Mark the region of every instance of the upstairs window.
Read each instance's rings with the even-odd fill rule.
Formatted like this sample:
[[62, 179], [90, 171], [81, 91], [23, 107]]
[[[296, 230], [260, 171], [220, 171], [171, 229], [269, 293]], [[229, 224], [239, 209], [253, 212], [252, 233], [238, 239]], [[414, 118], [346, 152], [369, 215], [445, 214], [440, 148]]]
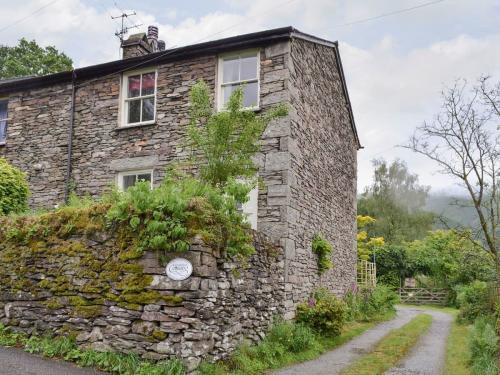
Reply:
[[123, 115], [122, 126], [133, 126], [154, 123], [155, 119], [156, 95], [156, 71], [146, 71], [144, 72], [135, 72], [124, 74], [123, 81], [123, 90], [122, 94], [124, 99], [123, 106]]
[[153, 180], [153, 170], [141, 170], [139, 171], [134, 171], [120, 172], [118, 175], [118, 188], [122, 191], [126, 191], [129, 187], [134, 186], [137, 182], [141, 181], [145, 181], [150, 182], [151, 188], [152, 190], [153, 184], [152, 186]]
[[258, 51], [248, 51], [235, 54], [222, 55], [219, 59], [218, 78], [219, 82], [218, 99], [218, 105], [219, 109], [224, 109], [231, 95], [238, 87], [243, 86], [243, 106], [248, 109], [259, 108], [259, 74], [260, 66], [259, 62], [260, 58]]
[[8, 101], [6, 100], [0, 100], [0, 145], [5, 144], [6, 140], [7, 132], [7, 121], [8, 113], [7, 109], [8, 105]]

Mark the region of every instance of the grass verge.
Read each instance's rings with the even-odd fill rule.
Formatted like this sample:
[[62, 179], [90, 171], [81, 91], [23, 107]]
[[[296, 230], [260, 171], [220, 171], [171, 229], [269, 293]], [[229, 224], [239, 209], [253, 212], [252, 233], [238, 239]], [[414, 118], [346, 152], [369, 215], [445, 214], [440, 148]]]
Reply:
[[214, 364], [204, 363], [199, 369], [199, 375], [253, 375], [262, 374], [267, 370], [280, 368], [317, 358], [320, 355], [341, 345], [364, 332], [378, 323], [394, 318], [395, 313], [391, 312], [369, 322], [352, 322], [345, 325], [340, 335], [335, 337], [326, 337], [313, 334], [307, 329], [302, 329], [300, 324], [286, 323], [279, 323], [273, 327], [267, 337], [260, 344], [253, 346], [242, 346], [226, 361]]
[[470, 371], [469, 367], [470, 355], [469, 341], [470, 327], [469, 325], [458, 323], [457, 318], [458, 310], [451, 308], [447, 308], [443, 311], [450, 313], [454, 318], [449, 335], [447, 340], [446, 359], [444, 375], [469, 375]]
[[183, 364], [177, 360], [164, 361], [155, 363], [143, 360], [138, 356], [134, 354], [123, 354], [111, 352], [99, 352], [91, 350], [86, 350], [78, 348], [74, 339], [67, 337], [61, 337], [53, 338], [45, 336], [43, 337], [33, 335], [29, 337], [23, 334], [12, 332], [6, 327], [0, 324], [0, 345], [20, 348], [29, 353], [42, 355], [46, 357], [62, 359], [68, 361], [73, 362], [82, 367], [91, 367], [114, 374], [125, 375], [185, 375], [185, 370]]
[[432, 322], [432, 316], [425, 314], [421, 314], [399, 329], [395, 329], [388, 333], [376, 346], [373, 351], [363, 356], [346, 369], [341, 372], [341, 375], [376, 375], [385, 373], [389, 369], [393, 367], [400, 359], [404, 357], [415, 344], [421, 335], [427, 331]]

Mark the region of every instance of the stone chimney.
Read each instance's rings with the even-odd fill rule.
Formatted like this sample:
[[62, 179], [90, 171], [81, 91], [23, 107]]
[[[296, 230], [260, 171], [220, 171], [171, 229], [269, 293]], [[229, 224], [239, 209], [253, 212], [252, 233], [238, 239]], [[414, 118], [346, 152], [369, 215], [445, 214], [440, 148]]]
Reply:
[[141, 33], [130, 35], [128, 39], [123, 41], [122, 45], [123, 55], [123, 59], [140, 56], [146, 55], [150, 53], [161, 51], [165, 50], [165, 42], [161, 40], [158, 40], [158, 26], [149, 26], [147, 36], [146, 33]]

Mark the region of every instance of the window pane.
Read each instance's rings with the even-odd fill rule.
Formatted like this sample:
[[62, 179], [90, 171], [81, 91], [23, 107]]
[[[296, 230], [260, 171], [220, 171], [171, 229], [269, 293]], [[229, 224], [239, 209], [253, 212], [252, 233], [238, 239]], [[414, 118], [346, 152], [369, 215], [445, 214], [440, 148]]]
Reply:
[[150, 121], [154, 119], [154, 98], [147, 98], [142, 100], [143, 105], [142, 106], [142, 121]]
[[223, 106], [225, 106], [229, 100], [230, 97], [232, 93], [239, 85], [237, 84], [235, 85], [231, 85], [225, 86], [222, 88], [223, 92]]
[[138, 76], [132, 76], [128, 77], [128, 97], [136, 97], [140, 95], [140, 75], [136, 75]]
[[227, 82], [231, 82], [238, 81], [239, 79], [239, 60], [236, 56], [236, 58], [224, 59], [223, 62], [223, 83]]
[[0, 120], [0, 143], [1, 143], [5, 142], [6, 138], [7, 128], [7, 121], [5, 120]]
[[127, 175], [123, 176], [123, 189], [125, 190], [134, 185], [135, 185], [136, 181], [136, 175]]
[[244, 80], [253, 79], [257, 78], [257, 57], [255, 56], [251, 56], [249, 57], [245, 57], [240, 60], [241, 65], [240, 80]]
[[243, 102], [243, 106], [246, 107], [253, 107], [257, 106], [258, 88], [258, 83], [256, 82], [251, 82], [253, 83], [248, 83], [244, 84], [243, 92], [244, 92]]
[[140, 95], [149, 95], [154, 94], [155, 86], [155, 73], [154, 72], [152, 73], [143, 74], [142, 77], [142, 94]]
[[141, 100], [133, 100], [128, 102], [128, 119], [127, 123], [133, 123], [140, 122], [140, 113], [141, 109], [140, 108]]
[[7, 106], [8, 102], [6, 101], [0, 101], [0, 120], [4, 120], [8, 117], [7, 114]]
[[137, 180], [140, 181], [146, 181], [150, 182], [151, 180], [151, 174], [149, 173], [145, 174], [141, 174], [137, 175]]

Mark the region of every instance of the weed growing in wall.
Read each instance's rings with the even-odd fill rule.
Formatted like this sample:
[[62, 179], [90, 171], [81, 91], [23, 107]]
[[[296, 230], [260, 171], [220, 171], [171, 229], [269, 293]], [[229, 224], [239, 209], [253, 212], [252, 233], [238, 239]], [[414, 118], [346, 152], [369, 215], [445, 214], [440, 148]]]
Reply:
[[331, 244], [319, 234], [317, 234], [313, 237], [312, 244], [312, 250], [317, 256], [318, 272], [320, 275], [327, 271], [327, 270], [332, 268], [331, 256], [332, 254], [333, 248]]

